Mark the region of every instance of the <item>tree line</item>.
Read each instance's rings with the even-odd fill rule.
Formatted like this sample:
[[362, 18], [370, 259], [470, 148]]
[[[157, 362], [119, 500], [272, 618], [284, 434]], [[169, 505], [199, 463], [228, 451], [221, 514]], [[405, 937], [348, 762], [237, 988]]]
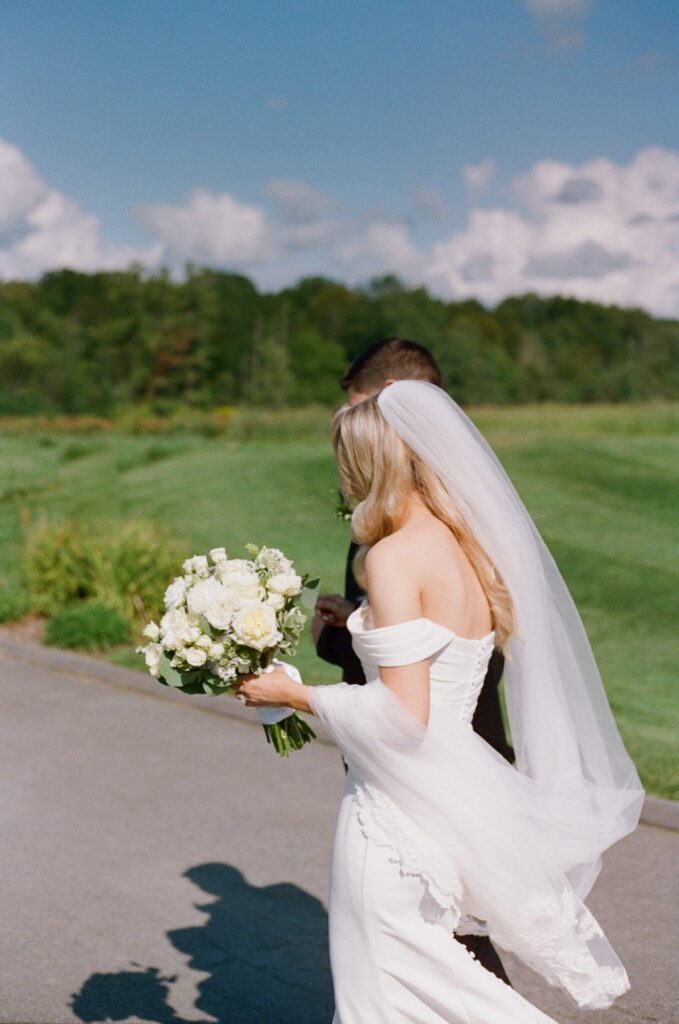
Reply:
[[375, 340], [399, 334], [428, 345], [441, 365], [445, 385], [461, 403], [604, 402], [679, 398], [679, 321], [658, 319], [640, 309], [626, 309], [557, 296], [544, 298], [531, 293], [506, 299], [490, 310], [475, 300], [446, 301], [388, 275], [356, 288], [322, 277], [309, 277], [276, 292], [261, 292], [246, 276], [190, 265], [183, 280], [173, 280], [167, 271], [150, 273], [135, 265], [126, 270], [87, 274], [65, 269], [48, 273], [36, 282], [0, 282], [0, 414], [66, 413], [111, 415], [138, 404], [160, 414], [184, 406], [205, 409], [231, 405], [289, 406], [338, 402], [338, 379], [353, 358]]

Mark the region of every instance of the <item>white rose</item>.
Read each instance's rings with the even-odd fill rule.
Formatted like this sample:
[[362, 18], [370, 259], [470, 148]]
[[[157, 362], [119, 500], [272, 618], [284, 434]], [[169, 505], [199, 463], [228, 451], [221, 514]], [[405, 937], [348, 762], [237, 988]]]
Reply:
[[256, 559], [257, 565], [275, 573], [282, 572], [289, 572], [292, 567], [292, 563], [279, 549], [263, 547], [260, 551]]
[[235, 635], [240, 642], [257, 650], [262, 651], [277, 644], [283, 638], [277, 627], [276, 617], [274, 609], [263, 603], [259, 602], [242, 608], [236, 612], [232, 623], [232, 627]]
[[211, 659], [215, 660], [220, 658], [224, 655], [225, 648], [224, 644], [220, 642], [212, 643], [208, 650], [208, 654]]
[[259, 599], [262, 592], [261, 584], [257, 574], [247, 560], [231, 560], [220, 564], [216, 567], [216, 575], [222, 584], [243, 602], [251, 602]]
[[238, 603], [235, 595], [233, 594], [214, 577], [199, 582], [188, 592], [187, 603], [191, 611], [196, 615], [203, 615], [212, 627], [219, 630], [225, 630], [229, 627], [233, 613]]
[[275, 610], [279, 610], [282, 609], [285, 603], [285, 599], [283, 595], [276, 593], [270, 593], [267, 598], [265, 603], [271, 607]]
[[196, 646], [205, 650], [209, 650], [212, 645], [212, 641], [211, 637], [206, 634], [202, 634], [195, 642]]
[[165, 607], [168, 609], [179, 606], [183, 602], [186, 592], [186, 582], [183, 577], [178, 577], [169, 585], [165, 592], [164, 599]]
[[198, 581], [189, 589], [186, 600], [189, 611], [194, 615], [205, 615], [210, 608], [222, 605], [229, 600], [229, 595], [222, 585], [214, 577]]
[[207, 577], [209, 570], [207, 557], [203, 555], [198, 555], [185, 560], [182, 567], [184, 572], [188, 574], [193, 574], [202, 577]]
[[205, 664], [207, 657], [206, 651], [200, 647], [191, 647], [184, 652], [186, 660], [191, 667], [200, 667]]
[[207, 611], [205, 616], [210, 625], [215, 629], [222, 632], [226, 630], [230, 627], [234, 611], [234, 606], [230, 604], [228, 605], [213, 606]]
[[293, 572], [280, 572], [271, 576], [267, 583], [267, 587], [271, 592], [281, 594], [285, 596], [293, 596], [299, 594], [302, 588], [302, 581], [301, 577]]
[[145, 627], [142, 635], [153, 641], [158, 641], [160, 634], [160, 630], [159, 626], [155, 622], [151, 621]]
[[227, 560], [227, 555], [226, 551], [224, 547], [218, 547], [210, 550], [209, 555], [213, 562], [216, 564]]
[[176, 650], [181, 647], [184, 642], [194, 640], [201, 630], [190, 622], [185, 612], [180, 608], [173, 608], [166, 612], [160, 623], [162, 645], [165, 649]]
[[150, 674], [157, 678], [159, 675], [159, 660], [163, 650], [161, 644], [153, 643], [146, 646], [144, 653], [146, 666], [148, 667]]

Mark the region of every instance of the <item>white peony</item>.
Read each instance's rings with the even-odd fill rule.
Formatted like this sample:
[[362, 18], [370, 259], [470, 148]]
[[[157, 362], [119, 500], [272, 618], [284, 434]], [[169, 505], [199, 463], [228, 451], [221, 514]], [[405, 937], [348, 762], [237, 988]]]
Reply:
[[302, 580], [300, 576], [293, 572], [289, 571], [287, 572], [280, 572], [271, 576], [267, 583], [267, 587], [271, 592], [287, 596], [293, 596], [299, 594], [302, 588]]
[[216, 575], [223, 585], [239, 598], [239, 603], [248, 603], [259, 600], [262, 595], [262, 588], [258, 575], [247, 560], [234, 559], [219, 564], [216, 568]]
[[157, 643], [151, 643], [145, 648], [144, 653], [146, 666], [148, 667], [150, 674], [157, 678], [159, 675], [159, 662], [163, 649], [161, 645]]
[[193, 667], [201, 667], [207, 662], [207, 652], [201, 647], [192, 647], [185, 650], [184, 655], [187, 663]]
[[185, 560], [183, 564], [183, 571], [188, 574], [192, 574], [204, 578], [208, 575], [209, 569], [207, 557], [203, 555], [198, 555]]
[[160, 628], [155, 622], [151, 621], [143, 628], [143, 635], [152, 641], [158, 641], [160, 637]]
[[186, 592], [186, 580], [182, 577], [178, 577], [169, 585], [165, 592], [164, 599], [165, 607], [168, 609], [178, 607], [184, 600]]
[[240, 608], [233, 617], [232, 626], [235, 637], [243, 644], [259, 651], [275, 646], [282, 639], [282, 635], [278, 629], [275, 611], [268, 605], [260, 602]]
[[224, 547], [218, 547], [210, 550], [208, 555], [215, 564], [226, 561], [228, 556]]

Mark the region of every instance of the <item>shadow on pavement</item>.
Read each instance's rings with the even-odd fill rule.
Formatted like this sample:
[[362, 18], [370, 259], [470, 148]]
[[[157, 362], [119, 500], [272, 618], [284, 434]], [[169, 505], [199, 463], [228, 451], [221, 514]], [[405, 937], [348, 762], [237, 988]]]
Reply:
[[[250, 885], [236, 868], [216, 862], [190, 868], [184, 875], [215, 900], [197, 907], [209, 915], [203, 924], [170, 931], [168, 937], [177, 950], [188, 957], [188, 967], [209, 974], [199, 984], [195, 1009], [223, 1024], [329, 1024], [333, 1010], [332, 987], [327, 948], [327, 914], [319, 900], [293, 884], [284, 883], [260, 888]], [[163, 1024], [188, 1024], [169, 1005], [170, 987], [177, 977], [163, 977], [157, 968], [132, 964], [133, 970], [92, 974], [70, 1001], [74, 1013], [81, 1021], [121, 1021], [134, 1017]]]

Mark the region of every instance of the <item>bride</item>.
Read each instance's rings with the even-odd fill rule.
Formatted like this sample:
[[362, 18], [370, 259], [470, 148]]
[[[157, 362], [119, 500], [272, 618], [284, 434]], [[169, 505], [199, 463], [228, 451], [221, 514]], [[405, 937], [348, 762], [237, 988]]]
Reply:
[[[626, 972], [584, 901], [597, 875], [603, 850], [635, 828], [644, 796], [638, 778], [618, 735], [582, 623], [563, 580], [520, 499], [489, 446], [453, 400], [433, 384], [400, 380], [364, 402], [338, 410], [333, 423], [333, 439], [343, 491], [354, 505], [352, 530], [361, 545], [355, 567], [369, 597], [347, 622], [369, 683], [306, 687], [281, 666], [263, 675], [244, 677], [238, 691], [248, 705], [285, 705], [317, 715], [329, 728], [349, 766], [333, 850], [330, 890], [330, 952], [336, 1004], [335, 1024], [549, 1024], [550, 1019], [477, 962], [452, 933], [483, 933], [587, 1008], [605, 1008], [630, 987]], [[504, 688], [517, 765], [510, 765], [470, 728], [475, 705], [494, 645], [503, 648], [507, 659]]]

